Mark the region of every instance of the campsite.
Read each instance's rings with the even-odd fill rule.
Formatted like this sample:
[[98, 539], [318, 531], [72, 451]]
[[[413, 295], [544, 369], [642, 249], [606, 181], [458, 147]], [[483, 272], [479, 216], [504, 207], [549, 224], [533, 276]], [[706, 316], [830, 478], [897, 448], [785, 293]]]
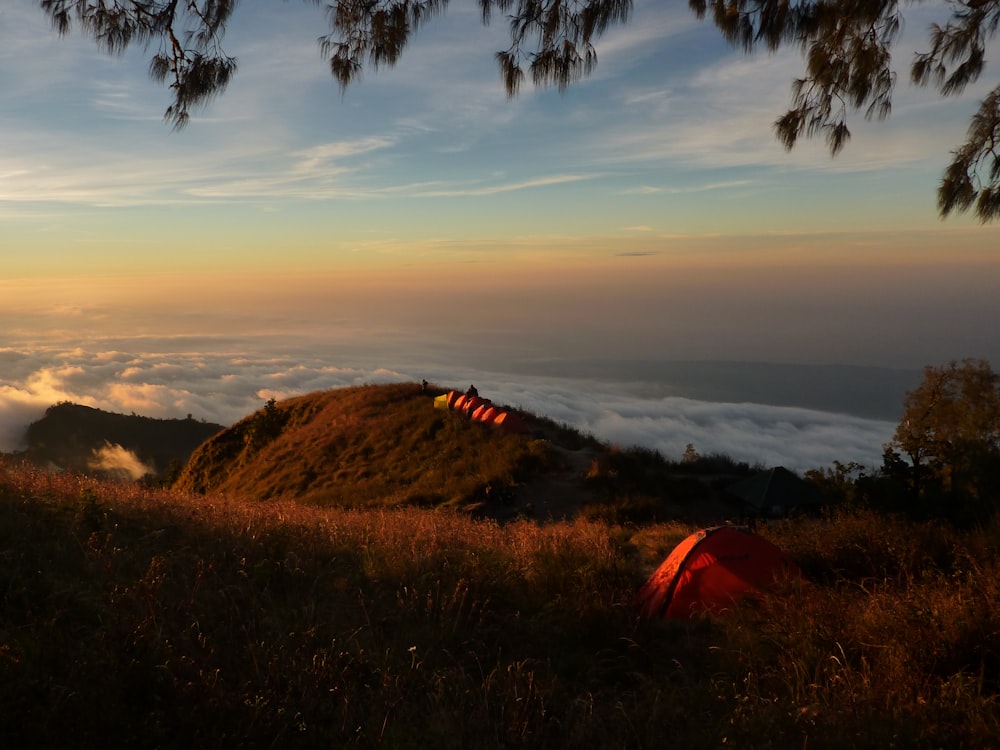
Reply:
[[477, 0], [3, 0], [0, 10], [0, 258], [0, 750], [1000, 750], [1000, 371], [1000, 293], [1000, 0], [869, 2], [854, 0]]
[[[528, 431], [510, 431], [440, 407], [416, 385], [348, 389], [272, 404], [203, 444], [172, 489], [41, 470], [7, 457], [0, 468], [0, 592], [0, 739], [5, 747], [225, 747], [660, 748], [993, 747], [998, 733], [1000, 560], [997, 523], [964, 528], [846, 505], [803, 517], [758, 522], [756, 530], [655, 516], [685, 507], [640, 494], [647, 483], [662, 484], [651, 456], [605, 446], [534, 415], [518, 414]], [[618, 492], [619, 501], [541, 517], [538, 495], [580, 488], [597, 498]], [[425, 473], [436, 464], [438, 484], [475, 503], [433, 502], [400, 463], [404, 454]], [[317, 478], [291, 488], [288, 480], [321, 454], [340, 465], [339, 494]], [[499, 490], [504, 480], [528, 497], [485, 499], [483, 481]], [[672, 593], [644, 609], [644, 595], [665, 581]], [[746, 481], [763, 485], [772, 473], [742, 468]], [[668, 487], [693, 498], [689, 477]], [[338, 503], [355, 486], [362, 503]], [[257, 491], [242, 493], [232, 484], [238, 476]], [[382, 491], [407, 502], [377, 502]]]

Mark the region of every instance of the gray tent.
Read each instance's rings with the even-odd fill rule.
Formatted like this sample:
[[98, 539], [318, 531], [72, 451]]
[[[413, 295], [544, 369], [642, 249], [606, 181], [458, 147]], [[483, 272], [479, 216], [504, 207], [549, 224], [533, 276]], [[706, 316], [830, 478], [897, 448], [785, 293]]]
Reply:
[[744, 516], [763, 518], [780, 518], [799, 511], [815, 509], [823, 504], [823, 499], [817, 488], [802, 479], [792, 472], [783, 467], [775, 467], [730, 485], [725, 489], [729, 494], [742, 501]]

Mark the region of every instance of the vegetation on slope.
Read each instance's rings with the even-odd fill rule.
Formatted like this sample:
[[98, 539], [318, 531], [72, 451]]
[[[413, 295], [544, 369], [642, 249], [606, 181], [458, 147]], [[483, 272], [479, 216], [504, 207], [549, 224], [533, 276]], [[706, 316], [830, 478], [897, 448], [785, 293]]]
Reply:
[[207, 441], [193, 455], [173, 487], [182, 492], [233, 493], [249, 499], [293, 498], [304, 503], [356, 507], [413, 505], [459, 507], [493, 517], [531, 516], [541, 518], [563, 518], [584, 510], [597, 515], [646, 520], [683, 517], [709, 505], [724, 517], [731, 509], [718, 510], [718, 487], [690, 475], [703, 463], [724, 479], [747, 474], [749, 467], [700, 458], [679, 468], [654, 452], [637, 449], [620, 450], [538, 416], [520, 413], [532, 431], [528, 435], [512, 434], [495, 426], [473, 422], [465, 414], [433, 408], [433, 397], [442, 391], [414, 384], [360, 386], [318, 392], [280, 402], [269, 401], [265, 407]]
[[361, 506], [382, 505], [451, 505], [484, 502], [494, 489], [515, 487], [528, 473], [544, 468], [549, 456], [546, 443], [471, 422], [464, 416], [432, 408], [436, 390], [423, 390], [419, 384], [393, 384], [328, 390], [269, 404], [206, 442], [193, 455], [174, 486], [182, 492], [234, 492], [253, 499], [293, 498], [312, 504]]
[[810, 584], [716, 620], [641, 622], [632, 601], [643, 578], [690, 529], [673, 523], [638, 528], [584, 520], [542, 526], [522, 520], [502, 525], [446, 510], [418, 508], [351, 510], [282, 501], [156, 491], [7, 464], [0, 471], [0, 747], [352, 747], [779, 748], [991, 747], [1000, 732], [1000, 526], [962, 532], [938, 525], [899, 521], [862, 511], [821, 521], [786, 522], [763, 530], [808, 573]]

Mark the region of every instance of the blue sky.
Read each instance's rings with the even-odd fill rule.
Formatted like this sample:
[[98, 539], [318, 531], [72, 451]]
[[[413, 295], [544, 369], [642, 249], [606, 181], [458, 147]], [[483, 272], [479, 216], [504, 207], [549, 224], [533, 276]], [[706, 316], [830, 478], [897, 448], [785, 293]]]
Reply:
[[[985, 81], [950, 101], [909, 85], [906, 67], [941, 3], [907, 7], [906, 34], [897, 49], [900, 74], [891, 118], [879, 124], [852, 118], [854, 137], [836, 160], [816, 141], [786, 152], [773, 137], [772, 122], [788, 107], [790, 84], [803, 65], [796, 50], [749, 58], [731, 49], [683, 4], [637, 0], [631, 21], [599, 40], [597, 72], [564, 92], [525, 86], [517, 99], [507, 99], [492, 57], [507, 35], [502, 18], [483, 28], [476, 3], [454, 0], [446, 14], [419, 31], [396, 68], [369, 72], [341, 96], [315, 43], [327, 24], [322, 8], [308, 1], [242, 0], [227, 33], [225, 47], [240, 63], [233, 84], [178, 133], [162, 120], [170, 94], [146, 75], [151, 48], [109, 58], [80, 32], [60, 39], [33, 0], [5, 0], [0, 11], [0, 312], [18, 371], [0, 378], [8, 403], [38, 407], [53, 397], [166, 414], [205, 405], [190, 383], [179, 393], [158, 390], [164, 383], [137, 381], [138, 364], [110, 371], [98, 362], [190, 361], [191, 351], [220, 346], [234, 362], [243, 348], [264, 362], [274, 341], [305, 341], [341, 368], [368, 351], [364, 373], [377, 373], [380, 363], [399, 376], [431, 371], [431, 351], [468, 365], [492, 358], [640, 358], [785, 362], [915, 368], [966, 356], [999, 360], [1000, 231], [962, 216], [939, 220], [934, 191], [951, 149], [960, 143], [979, 96], [991, 86], [998, 44], [990, 45]], [[73, 386], [77, 367], [100, 374], [85, 388]], [[268, 389], [257, 383], [233, 409], [246, 408]], [[421, 366], [391, 369], [402, 359]]]
[[[451, 258], [458, 252], [450, 243], [504, 254], [514, 242], [544, 254], [550, 241], [601, 240], [597, 253], [626, 249], [678, 253], [679, 240], [706, 235], [728, 235], [939, 229], [933, 190], [950, 148], [959, 143], [981, 85], [961, 98], [941, 103], [933, 92], [911, 88], [902, 75], [891, 120], [876, 125], [854, 117], [855, 138], [843, 154], [833, 161], [820, 143], [804, 143], [789, 155], [775, 141], [770, 125], [788, 103], [790, 81], [802, 68], [796, 51], [747, 58], [729, 49], [709, 24], [698, 22], [682, 4], [637, 2], [632, 21], [598, 42], [598, 71], [563, 94], [527, 85], [515, 101], [505, 97], [491, 54], [504, 45], [505, 23], [482, 28], [475, 3], [457, 3], [419, 32], [397, 68], [369, 73], [341, 97], [314, 42], [326, 24], [322, 9], [308, 2], [242, 2], [226, 35], [226, 49], [239, 59], [240, 72], [229, 90], [175, 134], [160, 120], [169, 94], [145, 75], [150, 51], [134, 50], [119, 58], [107, 57], [79, 33], [60, 41], [31, 0], [11, 0], [0, 13], [0, 91], [4, 96], [2, 214], [16, 248], [43, 248], [44, 257], [21, 263], [31, 273], [39, 260], [79, 265], [78, 251], [90, 249], [90, 263], [117, 268], [122, 262], [159, 267], [153, 256], [169, 247], [173, 262], [207, 263], [274, 265], [274, 246], [280, 242], [300, 265], [426, 253]], [[917, 8], [909, 27], [914, 38], [925, 27], [926, 11]], [[960, 217], [947, 222], [948, 229], [970, 224]], [[901, 58], [920, 42], [899, 44]]]
[[684, 5], [637, 1], [631, 22], [599, 40], [597, 71], [565, 92], [527, 86], [514, 101], [505, 96], [492, 56], [507, 37], [503, 19], [484, 29], [475, 3], [459, 2], [420, 31], [396, 68], [369, 72], [342, 97], [315, 43], [327, 20], [314, 3], [247, 0], [240, 4], [226, 36], [226, 50], [240, 61], [232, 86], [177, 133], [161, 120], [170, 94], [146, 76], [150, 49], [110, 58], [79, 32], [61, 40], [32, 0], [10, 0], [0, 10], [0, 248], [9, 314], [63, 315], [65, 327], [108, 334], [111, 326], [155, 318], [167, 334], [195, 304], [203, 326], [211, 316], [254, 318], [256, 328], [320, 327], [333, 318], [362, 329], [419, 327], [420, 336], [449, 324], [456, 334], [516, 337], [544, 328], [544, 350], [583, 349], [579, 334], [613, 357], [652, 347], [672, 358], [741, 358], [918, 367], [964, 356], [1000, 357], [994, 340], [977, 321], [997, 317], [993, 280], [1000, 277], [1000, 230], [957, 216], [941, 222], [935, 209], [935, 186], [987, 81], [952, 101], [910, 86], [904, 73], [910, 50], [918, 49], [936, 5], [907, 9], [909, 35], [898, 46], [902, 67], [892, 118], [880, 124], [853, 118], [854, 139], [836, 160], [817, 142], [804, 142], [789, 154], [774, 139], [771, 124], [788, 104], [790, 80], [802, 70], [797, 50], [749, 58], [730, 49], [711, 26], [694, 18]]

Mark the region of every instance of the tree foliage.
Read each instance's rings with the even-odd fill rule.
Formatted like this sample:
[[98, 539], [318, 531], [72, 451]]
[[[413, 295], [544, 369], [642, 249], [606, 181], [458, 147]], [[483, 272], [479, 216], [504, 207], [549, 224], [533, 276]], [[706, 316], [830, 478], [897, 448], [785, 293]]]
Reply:
[[994, 373], [987, 361], [967, 359], [960, 362], [953, 361], [942, 367], [926, 367], [922, 384], [905, 396], [903, 416], [887, 451], [887, 464], [894, 463], [898, 472], [900, 455], [908, 456], [911, 488], [916, 499], [961, 505], [976, 515], [995, 511], [1000, 491], [1000, 374]]
[[[730, 43], [748, 53], [762, 48], [773, 51], [788, 44], [802, 50], [806, 71], [792, 85], [792, 107], [775, 121], [776, 136], [790, 150], [801, 137], [822, 136], [835, 156], [850, 140], [849, 115], [861, 112], [866, 119], [882, 119], [890, 115], [897, 74], [891, 55], [904, 21], [904, 5], [898, 0], [689, 0], [690, 9], [700, 18], [709, 18]], [[67, 33], [74, 21], [109, 52], [120, 52], [135, 43], [159, 45], [149, 64], [152, 77], [169, 83], [174, 97], [164, 116], [177, 128], [188, 122], [190, 111], [224, 90], [236, 71], [236, 62], [221, 46], [226, 24], [237, 7], [237, 0], [38, 0], [61, 34]], [[495, 54], [504, 87], [510, 96], [516, 95], [528, 72], [534, 85], [554, 85], [562, 89], [591, 72], [598, 63], [594, 43], [609, 27], [629, 21], [632, 0], [478, 0], [484, 24], [501, 15], [509, 23], [510, 45]], [[358, 79], [366, 67], [394, 66], [416, 29], [446, 9], [449, 0], [332, 0], [328, 7], [329, 31], [318, 39], [332, 73], [342, 89]], [[1000, 26], [1000, 0], [951, 0], [941, 10], [943, 22], [930, 27], [927, 51], [914, 55], [909, 76], [915, 84], [936, 87], [942, 96], [958, 94], [984, 71], [986, 46]], [[937, 191], [941, 215], [972, 210], [984, 223], [1000, 216], [1000, 94], [999, 85], [985, 97], [971, 119], [966, 142], [955, 150]]]

